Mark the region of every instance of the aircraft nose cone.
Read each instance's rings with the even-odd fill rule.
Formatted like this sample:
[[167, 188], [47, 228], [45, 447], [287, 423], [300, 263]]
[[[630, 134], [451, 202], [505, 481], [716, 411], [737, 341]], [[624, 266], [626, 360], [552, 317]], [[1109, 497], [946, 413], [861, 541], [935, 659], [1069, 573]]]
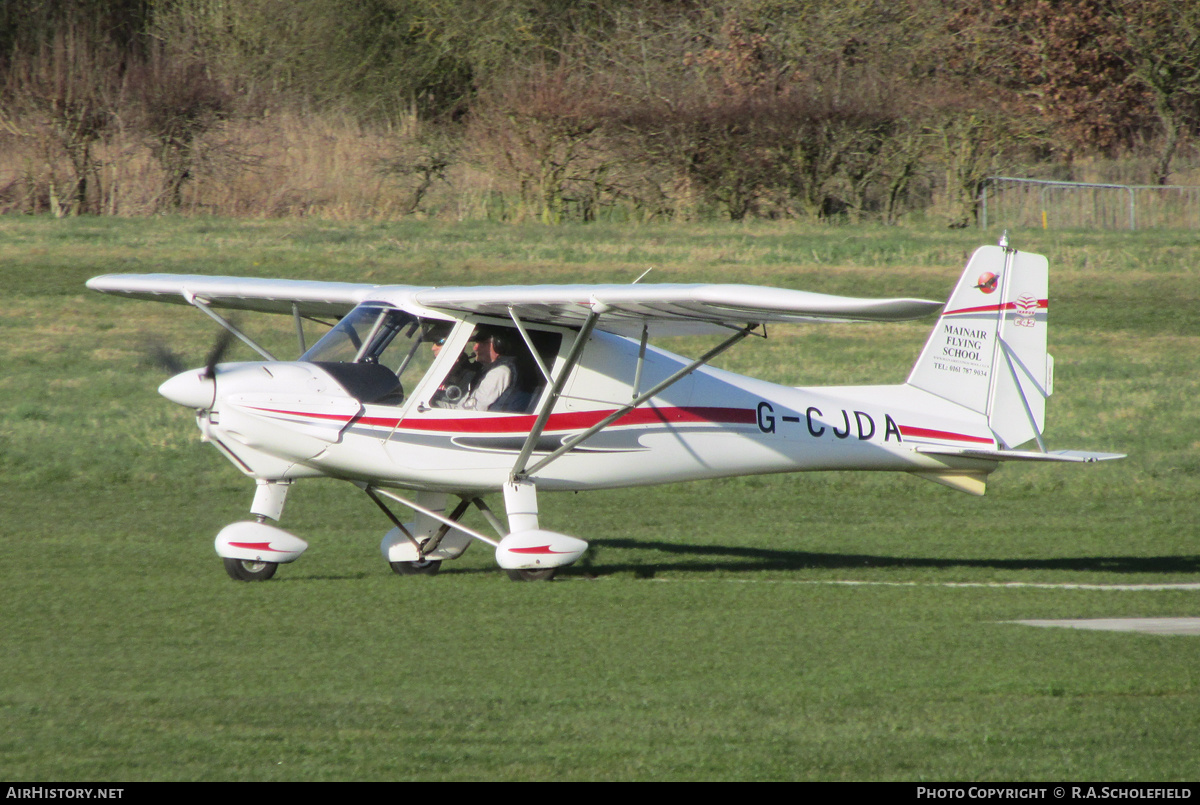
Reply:
[[210, 409], [214, 401], [215, 385], [213, 379], [205, 376], [203, 368], [183, 372], [161, 384], [158, 391], [162, 396], [171, 401], [190, 408], [199, 409]]

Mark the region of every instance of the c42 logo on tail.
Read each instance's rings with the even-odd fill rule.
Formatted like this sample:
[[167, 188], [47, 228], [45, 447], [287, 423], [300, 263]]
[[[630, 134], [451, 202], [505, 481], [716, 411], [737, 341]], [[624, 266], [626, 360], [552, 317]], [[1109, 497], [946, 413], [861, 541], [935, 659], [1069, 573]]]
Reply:
[[1014, 307], [1016, 315], [1014, 321], [1015, 326], [1030, 327], [1034, 327], [1036, 323], [1035, 317], [1038, 306], [1038, 301], [1036, 297], [1028, 295], [1023, 295], [1014, 302]]

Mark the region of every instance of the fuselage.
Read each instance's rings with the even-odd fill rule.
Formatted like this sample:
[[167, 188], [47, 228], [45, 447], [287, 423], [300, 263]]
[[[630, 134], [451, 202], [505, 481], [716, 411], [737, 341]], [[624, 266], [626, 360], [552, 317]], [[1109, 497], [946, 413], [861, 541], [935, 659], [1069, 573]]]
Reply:
[[[799, 388], [770, 383], [703, 365], [532, 474], [541, 490], [588, 490], [754, 474], [824, 470], [937, 471], [950, 467], [989, 471], [991, 463], [919, 453], [918, 445], [994, 446], [985, 417], [908, 385]], [[401, 401], [364, 402], [353, 394], [344, 369], [335, 373], [311, 361], [218, 366], [213, 409], [199, 414], [201, 430], [248, 475], [275, 480], [319, 475], [445, 492], [485, 492], [499, 489], [508, 479], [537, 417], [535, 413], [469, 411], [430, 405], [455, 353], [433, 365]], [[531, 454], [533, 463], [561, 445], [565, 439], [593, 425], [689, 362], [684, 357], [647, 346], [639, 372], [639, 342], [607, 333], [596, 333], [568, 379]]]

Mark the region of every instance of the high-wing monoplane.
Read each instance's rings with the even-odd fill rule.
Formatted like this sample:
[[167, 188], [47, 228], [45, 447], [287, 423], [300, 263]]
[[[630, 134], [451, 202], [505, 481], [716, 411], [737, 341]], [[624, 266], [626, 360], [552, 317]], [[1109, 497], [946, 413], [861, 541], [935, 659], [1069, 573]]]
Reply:
[[[167, 399], [195, 410], [201, 436], [257, 485], [248, 520], [225, 526], [214, 543], [231, 578], [263, 581], [307, 550], [307, 542], [277, 526], [291, 485], [312, 476], [341, 479], [359, 486], [394, 525], [381, 540], [383, 558], [400, 574], [431, 574], [479, 540], [494, 549], [496, 562], [515, 579], [546, 579], [584, 554], [586, 541], [539, 527], [538, 497], [541, 492], [626, 487], [751, 474], [830, 470], [898, 471], [981, 495], [988, 477], [1004, 460], [1088, 462], [1121, 457], [1117, 454], [1047, 450], [1043, 437], [1046, 402], [1052, 391], [1053, 363], [1047, 351], [1047, 259], [1002, 244], [975, 251], [904, 385], [789, 388], [709, 366], [716, 355], [780, 322], [894, 322], [931, 315], [943, 304], [919, 299], [862, 299], [748, 285], [668, 284], [426, 287], [172, 274], [118, 274], [92, 278], [87, 287], [100, 292], [195, 306], [259, 353], [259, 362], [221, 362], [218, 349], [205, 367], [178, 373], [158, 389]], [[294, 361], [278, 360], [222, 313], [233, 309], [293, 316], [301, 355]], [[650, 345], [652, 337], [721, 333], [718, 344], [693, 361]], [[461, 520], [475, 506], [497, 534], [482, 533]], [[304, 322], [322, 322], [329, 331], [308, 347]], [[483, 498], [500, 492], [507, 516], [497, 517]], [[392, 510], [396, 503], [414, 513], [406, 522]]]

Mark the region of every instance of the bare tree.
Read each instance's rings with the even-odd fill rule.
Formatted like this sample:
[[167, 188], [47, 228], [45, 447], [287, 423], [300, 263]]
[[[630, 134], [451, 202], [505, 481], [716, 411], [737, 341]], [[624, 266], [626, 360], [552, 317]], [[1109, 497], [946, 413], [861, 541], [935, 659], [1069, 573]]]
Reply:
[[[1084, 150], [1114, 156], [1134, 149], [1149, 138], [1157, 140], [1153, 182], [1166, 183], [1177, 148], [1200, 128], [1200, 6], [1168, 0], [1065, 0], [1051, 4], [1042, 0], [1003, 0], [987, 5], [963, 2], [947, 29], [971, 45], [987, 68], [977, 77], [1026, 97], [1058, 132], [1059, 151]], [[966, 46], [955, 51], [965, 59]]]
[[506, 176], [517, 184], [524, 208], [551, 225], [563, 222], [569, 199], [581, 200], [586, 211], [587, 199], [594, 197], [608, 165], [597, 146], [599, 133], [605, 120], [607, 93], [567, 66], [552, 68], [536, 67], [524, 74], [496, 81], [490, 92], [483, 96], [473, 109], [468, 127], [468, 140], [481, 164]]
[[1019, 161], [1037, 146], [1045, 142], [1044, 134], [1021, 108], [1018, 100], [995, 95], [987, 97], [982, 87], [973, 95], [947, 88], [931, 96], [935, 105], [928, 111], [927, 130], [944, 171], [948, 222], [951, 228], [965, 227], [974, 223], [978, 214], [977, 203], [984, 180], [1000, 171], [1003, 166]]
[[[114, 129], [122, 112], [125, 60], [111, 42], [97, 37], [80, 24], [70, 24], [58, 29], [50, 39], [29, 49], [19, 49], [11, 59], [3, 88], [4, 104], [8, 108], [6, 129], [37, 140], [45, 162], [47, 190], [50, 206], [56, 215], [87, 213], [100, 206], [91, 188], [100, 168], [95, 155], [97, 143]], [[71, 174], [61, 183], [53, 166], [60, 156], [65, 157]]]
[[204, 64], [182, 57], [170, 58], [163, 48], [154, 48], [146, 60], [131, 72], [131, 83], [139, 100], [138, 121], [152, 153], [163, 171], [163, 186], [158, 205], [161, 211], [175, 211], [181, 207], [183, 187], [194, 175], [203, 136], [230, 114], [232, 107], [232, 94], [210, 75]]
[[1148, 91], [1162, 131], [1163, 141], [1156, 163], [1154, 181], [1159, 184], [1167, 184], [1170, 175], [1172, 161], [1182, 141], [1200, 130], [1200, 8], [1194, 3], [1171, 0], [1101, 0], [1100, 5], [1113, 27], [1122, 37], [1124, 46], [1116, 53], [1128, 67], [1133, 78]]

